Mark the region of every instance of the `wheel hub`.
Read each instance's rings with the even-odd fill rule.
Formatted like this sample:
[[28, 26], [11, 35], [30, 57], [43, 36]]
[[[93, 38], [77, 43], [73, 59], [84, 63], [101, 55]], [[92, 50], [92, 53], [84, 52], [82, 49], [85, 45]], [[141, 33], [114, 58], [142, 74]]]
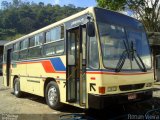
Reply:
[[52, 86], [52, 87], [49, 88], [48, 93], [48, 99], [50, 104], [52, 105], [56, 104], [56, 103], [58, 100], [57, 92], [56, 88]]

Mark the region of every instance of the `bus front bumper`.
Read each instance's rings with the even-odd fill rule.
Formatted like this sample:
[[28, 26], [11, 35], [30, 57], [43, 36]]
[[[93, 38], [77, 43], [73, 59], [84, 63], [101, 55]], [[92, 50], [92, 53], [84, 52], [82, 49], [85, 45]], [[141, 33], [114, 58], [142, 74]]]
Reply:
[[144, 101], [149, 99], [152, 98], [152, 94], [153, 94], [152, 90], [146, 90], [148, 91], [143, 91], [133, 92], [136, 94], [136, 98], [134, 99], [129, 100], [128, 98], [129, 94], [134, 94], [132, 93], [125, 93], [121, 94], [107, 95], [100, 95], [88, 94], [88, 102], [89, 108], [100, 109], [107, 108], [105, 107], [119, 104], [125, 104], [135, 102]]

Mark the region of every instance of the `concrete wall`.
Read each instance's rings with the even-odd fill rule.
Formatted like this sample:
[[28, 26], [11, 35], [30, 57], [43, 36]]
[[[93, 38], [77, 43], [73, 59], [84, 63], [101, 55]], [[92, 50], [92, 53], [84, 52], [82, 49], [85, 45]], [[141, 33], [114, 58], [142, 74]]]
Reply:
[[152, 63], [153, 61], [154, 74], [155, 72], [154, 77], [154, 79], [157, 80], [157, 76], [159, 76], [156, 74], [160, 74], [160, 73], [157, 73], [156, 64], [157, 64], [156, 60], [156, 56], [159, 55], [160, 55], [160, 32], [149, 32], [148, 34], [149, 42], [151, 49], [152, 53], [153, 57], [152, 55], [153, 60]]

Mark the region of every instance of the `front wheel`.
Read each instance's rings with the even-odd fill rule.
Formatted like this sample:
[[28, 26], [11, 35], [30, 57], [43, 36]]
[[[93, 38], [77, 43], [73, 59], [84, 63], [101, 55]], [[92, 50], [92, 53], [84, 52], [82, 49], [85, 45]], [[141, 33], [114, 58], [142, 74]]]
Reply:
[[58, 110], [62, 108], [62, 103], [60, 103], [60, 94], [58, 86], [54, 81], [52, 81], [48, 83], [45, 91], [45, 95], [46, 101], [50, 108], [51, 107], [53, 109]]
[[19, 98], [20, 96], [21, 98], [22, 92], [20, 90], [20, 83], [19, 78], [16, 78], [14, 81], [14, 95]]

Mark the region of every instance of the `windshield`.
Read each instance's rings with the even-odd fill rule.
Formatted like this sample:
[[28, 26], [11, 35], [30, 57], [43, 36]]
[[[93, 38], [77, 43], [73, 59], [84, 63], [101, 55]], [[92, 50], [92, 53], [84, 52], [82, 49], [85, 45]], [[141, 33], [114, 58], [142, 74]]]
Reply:
[[[137, 31], [133, 29], [125, 28], [117, 25], [102, 23], [98, 23], [100, 37], [102, 50], [103, 63], [106, 68], [110, 68], [115, 69], [120, 58], [124, 52], [125, 51], [130, 48], [131, 48], [131, 43], [134, 45], [132, 45], [137, 54], [138, 54], [144, 63], [144, 64], [147, 70], [151, 68], [151, 59], [150, 54], [149, 47], [145, 33], [146, 32], [141, 31]], [[131, 70], [129, 69], [135, 70], [140, 69], [135, 59], [130, 59], [129, 55], [126, 56], [125, 62], [122, 68], [122, 69]]]

